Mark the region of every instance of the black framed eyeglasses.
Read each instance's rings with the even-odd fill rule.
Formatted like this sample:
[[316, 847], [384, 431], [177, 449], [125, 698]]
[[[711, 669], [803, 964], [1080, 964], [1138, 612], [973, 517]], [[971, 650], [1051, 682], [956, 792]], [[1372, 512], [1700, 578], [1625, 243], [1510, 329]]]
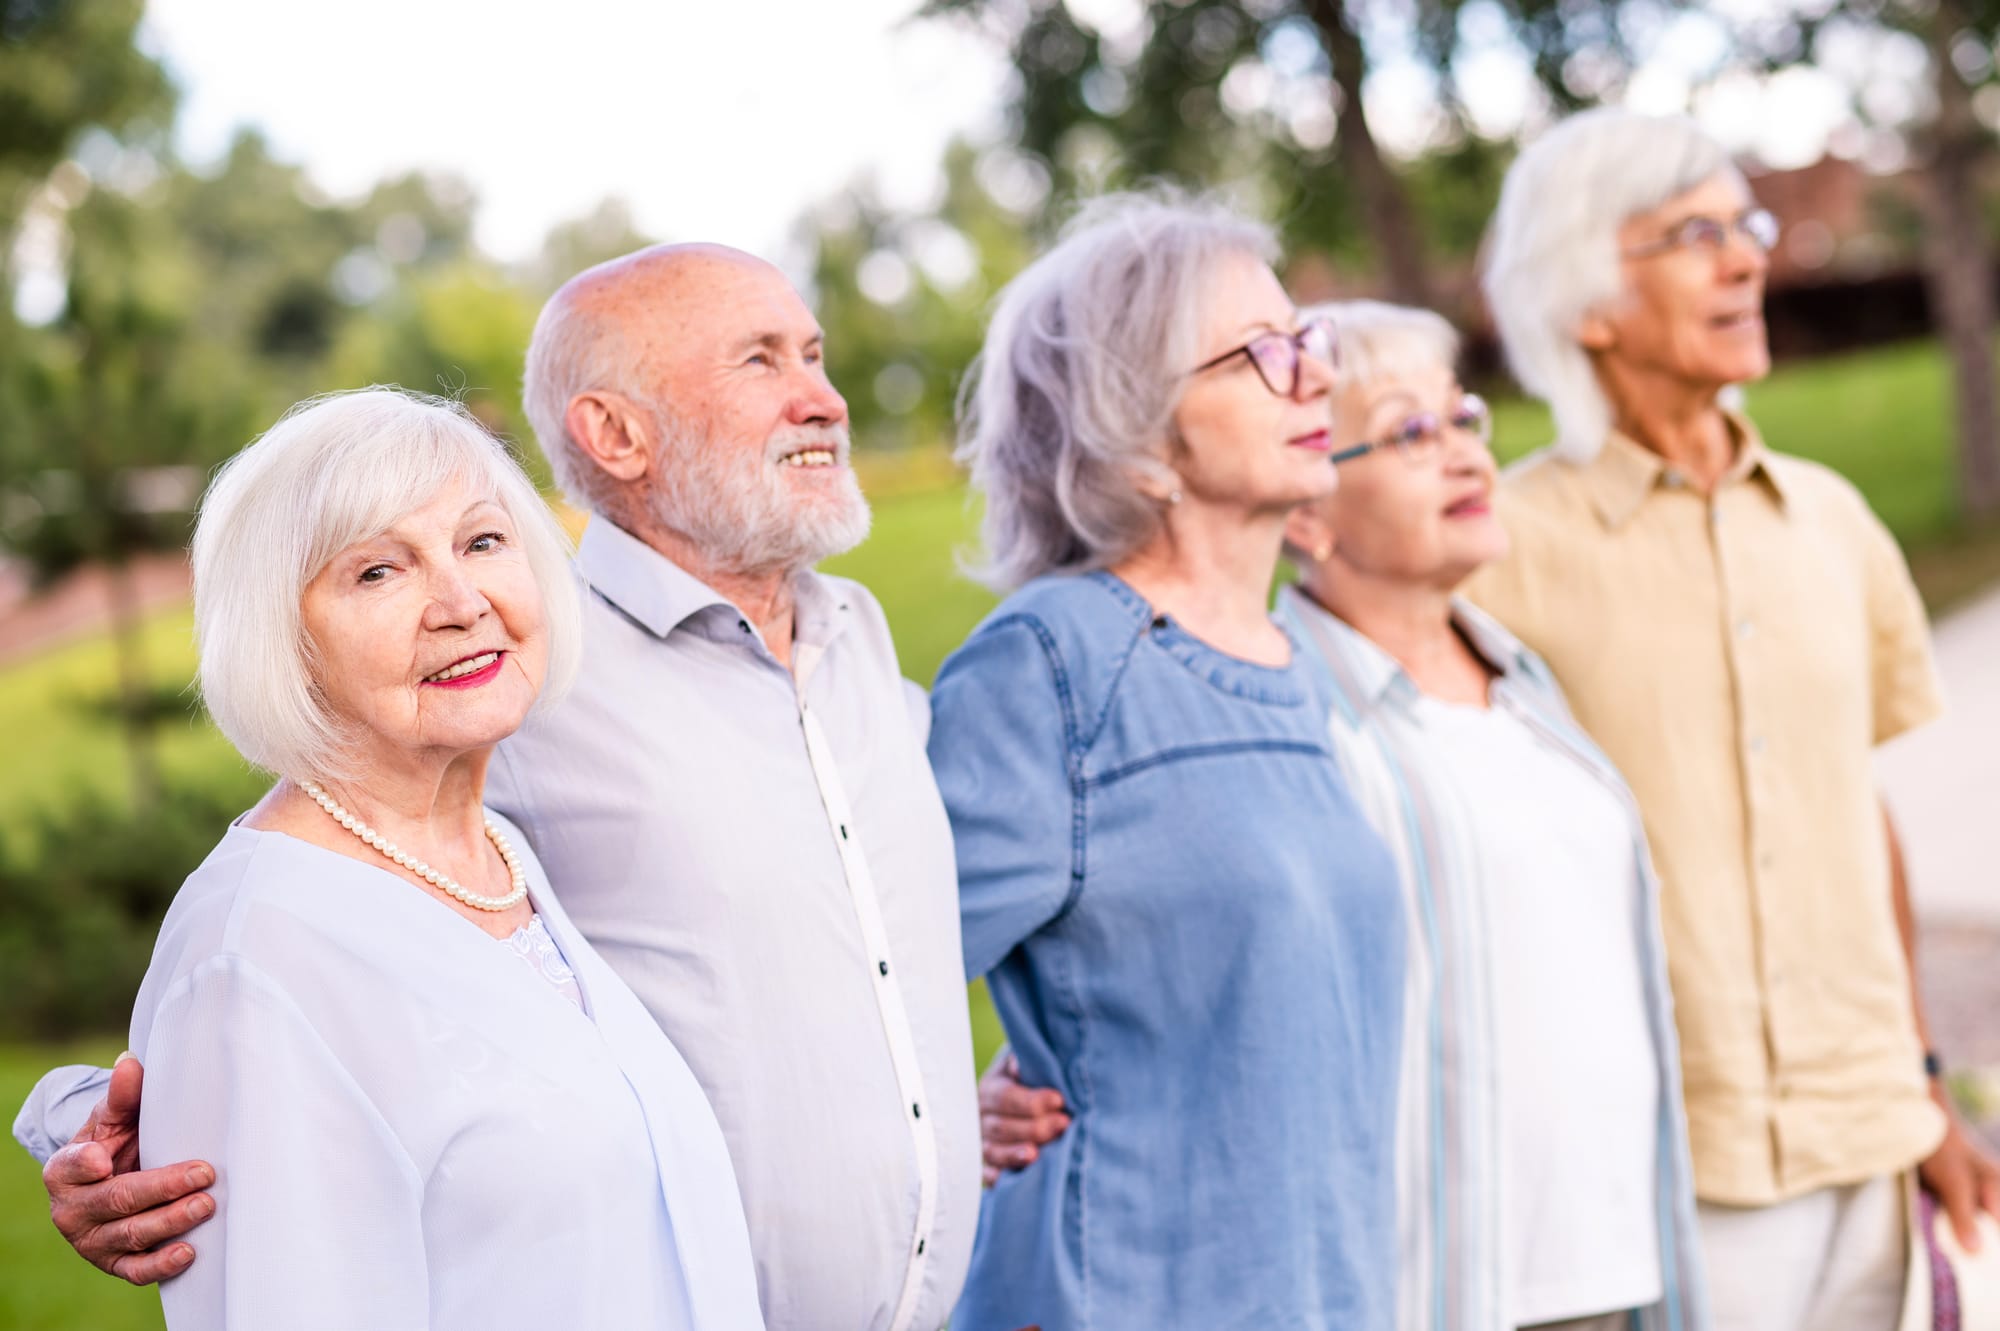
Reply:
[[1335, 464], [1356, 459], [1376, 450], [1395, 448], [1407, 463], [1414, 466], [1427, 465], [1436, 455], [1448, 430], [1476, 436], [1483, 445], [1490, 444], [1492, 432], [1491, 412], [1484, 400], [1475, 394], [1462, 394], [1450, 412], [1442, 417], [1432, 412], [1420, 412], [1407, 417], [1385, 437], [1335, 452], [1330, 457]]
[[1689, 217], [1678, 223], [1658, 239], [1623, 250], [1625, 258], [1642, 258], [1681, 249], [1712, 255], [1720, 253], [1733, 235], [1740, 234], [1761, 252], [1768, 254], [1775, 246], [1780, 236], [1780, 224], [1769, 210], [1760, 207], [1748, 209], [1731, 220], [1702, 216]]
[[1297, 393], [1302, 359], [1310, 357], [1331, 371], [1338, 367], [1338, 338], [1333, 321], [1323, 318], [1307, 320], [1295, 333], [1272, 331], [1261, 334], [1242, 345], [1212, 358], [1188, 372], [1190, 376], [1205, 372], [1240, 356], [1247, 356], [1270, 392], [1281, 397], [1292, 397]]

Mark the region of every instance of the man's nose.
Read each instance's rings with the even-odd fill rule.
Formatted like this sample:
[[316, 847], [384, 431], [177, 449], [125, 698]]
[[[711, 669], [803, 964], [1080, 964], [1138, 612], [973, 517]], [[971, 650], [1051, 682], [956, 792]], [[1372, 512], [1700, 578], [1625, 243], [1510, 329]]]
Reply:
[[798, 376], [796, 387], [788, 409], [788, 419], [796, 424], [842, 425], [848, 421], [848, 407], [843, 397], [833, 386], [822, 370], [816, 367], [803, 367]]

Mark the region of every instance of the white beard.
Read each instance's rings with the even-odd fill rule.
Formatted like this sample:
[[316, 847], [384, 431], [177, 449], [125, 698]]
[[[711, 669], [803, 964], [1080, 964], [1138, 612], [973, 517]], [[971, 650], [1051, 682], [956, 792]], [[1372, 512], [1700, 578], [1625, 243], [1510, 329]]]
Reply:
[[[849, 463], [850, 439], [845, 425], [787, 427], [774, 432], [761, 451], [720, 441], [662, 409], [656, 415], [661, 433], [657, 475], [649, 487], [647, 504], [657, 522], [688, 539], [717, 570], [737, 575], [799, 571], [860, 544], [870, 531], [871, 513]], [[778, 459], [805, 446], [833, 450], [839, 475], [831, 492], [808, 496], [793, 493]]]

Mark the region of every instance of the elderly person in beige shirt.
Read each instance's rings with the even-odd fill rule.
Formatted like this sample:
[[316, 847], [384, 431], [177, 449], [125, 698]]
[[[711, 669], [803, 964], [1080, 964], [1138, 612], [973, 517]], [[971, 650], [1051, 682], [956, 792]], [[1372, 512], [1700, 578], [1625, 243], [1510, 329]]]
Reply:
[[1894, 541], [1851, 484], [1823, 467], [1769, 450], [1732, 403], [1731, 387], [1763, 376], [1770, 364], [1760, 309], [1775, 221], [1757, 206], [1723, 150], [1688, 121], [1606, 109], [1575, 116], [1530, 146], [1510, 171], [1494, 226], [1486, 291], [1515, 374], [1555, 411], [1556, 443], [1510, 471], [1500, 501], [1515, 553], [1472, 585], [1472, 595], [1550, 663], [1581, 720], [1636, 790], [1658, 864], [1705, 1249], [1719, 1331], [1886, 1331], [1898, 1322], [1906, 1263], [1903, 1176], [1916, 1167], [1968, 1241], [1978, 1209], [2000, 1213], [2000, 1170], [1969, 1141], [1939, 1082], [1912, 976], [1910, 911], [1895, 834], [1870, 777], [1871, 748], [1941, 711], [1923, 610]]

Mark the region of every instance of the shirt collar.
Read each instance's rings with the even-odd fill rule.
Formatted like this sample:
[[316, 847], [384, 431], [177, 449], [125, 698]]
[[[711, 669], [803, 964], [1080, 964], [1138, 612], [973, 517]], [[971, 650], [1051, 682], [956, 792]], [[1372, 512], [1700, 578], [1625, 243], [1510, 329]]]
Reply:
[[[1583, 464], [1592, 501], [1605, 526], [1616, 529], [1630, 519], [1656, 489], [1681, 489], [1687, 483], [1665, 460], [1627, 435], [1614, 429], [1595, 459]], [[1725, 408], [1723, 413], [1737, 451], [1720, 484], [1725, 486], [1759, 476], [1782, 507], [1786, 500], [1783, 484], [1772, 464], [1772, 456], [1754, 426], [1738, 412]]]
[[[1372, 708], [1390, 699], [1414, 700], [1418, 692], [1403, 666], [1384, 649], [1304, 594], [1296, 585], [1287, 585], [1279, 591], [1280, 606], [1309, 642], [1317, 646], [1338, 687], [1360, 705]], [[1480, 657], [1495, 671], [1498, 681], [1512, 681], [1528, 668], [1529, 654], [1523, 644], [1495, 620], [1460, 597], [1452, 599], [1452, 621]]]
[[[722, 595], [646, 543], [600, 515], [592, 515], [578, 545], [577, 564], [587, 585], [612, 605], [659, 638], [665, 638], [703, 611], [716, 607], [726, 611], [732, 626], [742, 618], [740, 610]], [[824, 650], [843, 630], [848, 620], [849, 601], [839, 585], [808, 569], [794, 578], [794, 641]]]
[[653, 548], [600, 515], [591, 516], [578, 547], [577, 565], [589, 586], [626, 615], [662, 639], [703, 608], [729, 604], [725, 598]]

